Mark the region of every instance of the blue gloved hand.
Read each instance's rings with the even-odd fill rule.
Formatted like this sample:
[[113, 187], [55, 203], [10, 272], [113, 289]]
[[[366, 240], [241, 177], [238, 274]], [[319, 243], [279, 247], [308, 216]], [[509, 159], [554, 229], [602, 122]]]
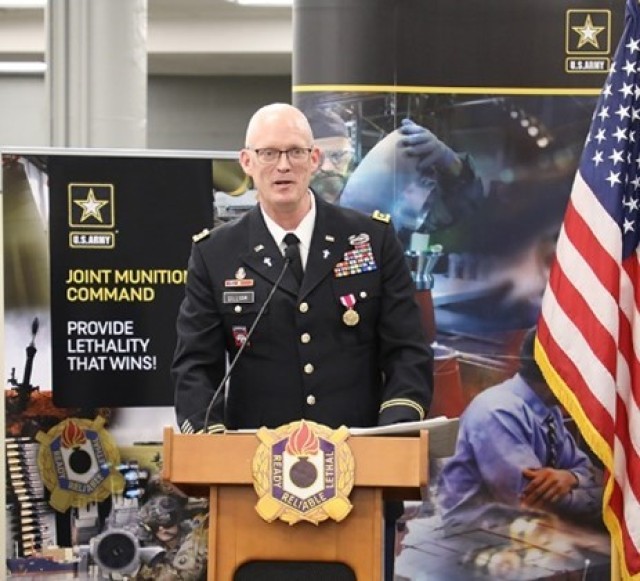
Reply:
[[406, 155], [418, 158], [417, 165], [417, 169], [422, 173], [426, 173], [434, 166], [441, 170], [450, 171], [455, 173], [460, 161], [457, 155], [454, 151], [441, 141], [432, 132], [409, 119], [403, 119], [398, 129], [399, 133], [403, 136], [400, 142], [401, 147], [405, 148]]

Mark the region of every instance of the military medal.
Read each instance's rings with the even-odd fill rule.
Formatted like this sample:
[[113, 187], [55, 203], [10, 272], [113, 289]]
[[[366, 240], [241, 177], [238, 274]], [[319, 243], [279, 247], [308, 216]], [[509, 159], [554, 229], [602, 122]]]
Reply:
[[356, 326], [359, 322], [360, 317], [358, 313], [353, 309], [349, 307], [344, 313], [342, 318], [344, 323], [348, 326], [353, 327], [351, 326]]
[[370, 236], [366, 233], [360, 233], [362, 234], [349, 236], [349, 242], [353, 248], [344, 253], [343, 260], [337, 263], [334, 268], [334, 276], [338, 278], [341, 277], [350, 276], [373, 271], [377, 269], [377, 267], [370, 242]]
[[343, 314], [342, 319], [345, 325], [352, 327], [357, 325], [359, 323], [360, 317], [356, 310], [354, 308], [356, 301], [355, 295], [349, 294], [340, 297], [340, 302], [346, 307], [346, 311]]

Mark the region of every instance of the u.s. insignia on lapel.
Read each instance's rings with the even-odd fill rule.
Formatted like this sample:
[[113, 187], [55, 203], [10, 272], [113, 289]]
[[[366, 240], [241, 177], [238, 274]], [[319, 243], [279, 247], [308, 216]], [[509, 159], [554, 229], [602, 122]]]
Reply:
[[335, 277], [343, 277], [372, 271], [378, 269], [374, 258], [369, 236], [366, 232], [356, 235], [351, 235], [348, 240], [354, 248], [344, 253], [343, 260], [334, 266], [334, 273]]
[[[262, 261], [265, 266], [269, 267], [269, 268], [273, 266], [273, 262], [271, 257], [269, 256], [263, 256]], [[259, 244], [253, 247], [253, 249], [254, 253], [259, 254], [260, 254], [265, 250], [265, 246], [263, 244]]]

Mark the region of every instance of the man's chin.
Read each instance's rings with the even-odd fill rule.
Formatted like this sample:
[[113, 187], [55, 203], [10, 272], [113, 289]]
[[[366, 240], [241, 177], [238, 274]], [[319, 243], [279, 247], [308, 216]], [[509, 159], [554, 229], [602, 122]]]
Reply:
[[323, 178], [312, 181], [311, 186], [314, 192], [325, 200], [331, 203], [335, 203], [339, 198], [345, 183], [345, 179], [338, 177], [323, 177]]

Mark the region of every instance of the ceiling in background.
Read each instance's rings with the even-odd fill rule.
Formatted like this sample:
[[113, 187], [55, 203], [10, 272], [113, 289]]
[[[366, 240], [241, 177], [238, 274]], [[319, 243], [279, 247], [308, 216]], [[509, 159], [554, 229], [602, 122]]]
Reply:
[[[148, 0], [148, 32], [147, 41], [149, 74], [166, 75], [291, 75], [292, 27], [292, 8], [261, 8], [236, 5], [223, 0]], [[46, 42], [45, 17], [43, 9], [0, 8], [0, 62], [44, 61]]]

